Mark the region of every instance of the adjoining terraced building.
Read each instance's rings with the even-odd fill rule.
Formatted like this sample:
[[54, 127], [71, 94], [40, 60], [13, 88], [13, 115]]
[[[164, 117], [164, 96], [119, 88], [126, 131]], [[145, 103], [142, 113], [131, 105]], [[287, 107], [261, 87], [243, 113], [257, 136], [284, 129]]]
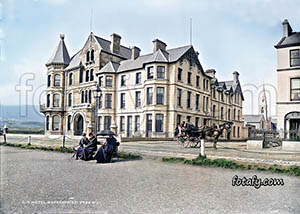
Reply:
[[[204, 71], [198, 58], [198, 54], [191, 45], [168, 49], [166, 44], [156, 38], [153, 42], [153, 52], [145, 55], [140, 55], [140, 49], [134, 46], [129, 48], [121, 45], [121, 36], [112, 33], [110, 41], [99, 37], [91, 33], [82, 49], [70, 58], [62, 35], [59, 44], [50, 60], [46, 65], [47, 69], [47, 75], [46, 104], [41, 106], [41, 110], [45, 115], [45, 125], [46, 133], [50, 135], [79, 135], [83, 132], [107, 129], [112, 129], [124, 137], [173, 137], [176, 125], [182, 121], [188, 121], [193, 123], [197, 126], [223, 123], [227, 121], [233, 121], [233, 127], [230, 138], [240, 139], [243, 124], [242, 117], [242, 109], [243, 95], [238, 72], [233, 72], [233, 79], [229, 81], [218, 81], [215, 76], [216, 71], [212, 69]], [[101, 90], [101, 96], [96, 100], [93, 96], [93, 92], [98, 86]]]
[[282, 37], [278, 43], [275, 47], [277, 50], [277, 125], [278, 129], [282, 134], [282, 138], [289, 139], [300, 140], [300, 32], [294, 32], [289, 23], [288, 20], [284, 20], [282, 24], [283, 29], [283, 33]]

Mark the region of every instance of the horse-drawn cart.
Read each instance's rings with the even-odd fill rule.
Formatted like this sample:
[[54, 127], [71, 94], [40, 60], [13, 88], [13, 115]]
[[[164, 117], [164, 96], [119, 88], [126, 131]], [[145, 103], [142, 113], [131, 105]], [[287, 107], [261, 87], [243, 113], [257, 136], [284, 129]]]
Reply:
[[189, 147], [194, 148], [198, 146], [198, 144], [201, 145], [200, 143], [202, 139], [206, 139], [208, 137], [212, 137], [214, 140], [214, 148], [216, 148], [216, 146], [219, 136], [222, 135], [222, 134], [225, 129], [230, 131], [232, 124], [232, 122], [226, 122], [222, 124], [220, 124], [218, 128], [216, 125], [208, 126], [197, 127], [190, 123], [182, 124], [184, 125], [181, 124], [176, 128], [175, 133], [176, 134], [178, 143], [184, 147]]

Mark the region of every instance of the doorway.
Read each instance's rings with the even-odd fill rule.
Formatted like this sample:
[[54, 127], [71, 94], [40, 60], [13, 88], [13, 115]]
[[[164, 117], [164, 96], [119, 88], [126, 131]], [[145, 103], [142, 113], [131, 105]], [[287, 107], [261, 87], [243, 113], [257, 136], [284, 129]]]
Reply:
[[81, 114], [77, 114], [75, 117], [75, 118], [74, 122], [75, 120], [74, 127], [75, 125], [74, 130], [74, 135], [82, 135], [83, 132], [84, 122], [83, 118]]
[[152, 114], [147, 114], [146, 117], [146, 137], [151, 137], [152, 135]]

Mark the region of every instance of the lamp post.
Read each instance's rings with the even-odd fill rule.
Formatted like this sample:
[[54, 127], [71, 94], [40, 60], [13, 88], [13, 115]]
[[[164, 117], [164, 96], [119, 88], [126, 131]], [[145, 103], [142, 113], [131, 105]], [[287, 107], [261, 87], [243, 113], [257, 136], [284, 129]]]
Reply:
[[96, 101], [95, 106], [95, 126], [94, 131], [95, 129], [95, 134], [97, 134], [98, 128], [98, 116], [97, 112], [98, 114], [97, 110], [98, 112], [99, 99], [102, 93], [102, 91], [97, 83], [96, 88], [96, 90], [93, 90], [93, 97], [94, 97]]

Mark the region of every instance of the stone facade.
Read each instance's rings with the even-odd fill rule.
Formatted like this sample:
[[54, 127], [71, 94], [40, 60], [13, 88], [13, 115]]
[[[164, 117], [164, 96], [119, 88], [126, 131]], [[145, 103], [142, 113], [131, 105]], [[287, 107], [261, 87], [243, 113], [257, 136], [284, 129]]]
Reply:
[[283, 37], [275, 47], [277, 50], [277, 127], [281, 134], [281, 137], [288, 138], [296, 139], [300, 140], [300, 71], [300, 32], [293, 32], [292, 28], [286, 19], [283, 23]]
[[[198, 54], [191, 45], [167, 50], [165, 43], [157, 39], [153, 41], [153, 53], [140, 56], [140, 49], [136, 47], [127, 48], [121, 45], [121, 36], [113, 34], [110, 41], [98, 37], [91, 33], [82, 49], [69, 60], [62, 60], [58, 63], [54, 60], [47, 63], [47, 76], [52, 80], [46, 90], [46, 96], [60, 94], [60, 102], [58, 107], [53, 106], [54, 101], [51, 97], [49, 106], [45, 105], [41, 106], [41, 111], [46, 115], [46, 133], [50, 135], [56, 134], [63, 135], [79, 135], [84, 132], [99, 130], [111, 128], [123, 137], [157, 137], [161, 138], [172, 137], [177, 124], [182, 121], [189, 121], [199, 126], [217, 124], [229, 121], [233, 121], [233, 128], [230, 134], [232, 139], [241, 139], [243, 123], [242, 118], [242, 108], [243, 96], [239, 80], [239, 72], [233, 72], [233, 80], [220, 82], [216, 79], [214, 70], [204, 71], [198, 59]], [[101, 95], [97, 100], [93, 96], [93, 91], [100, 85]], [[54, 86], [54, 75], [61, 75], [61, 81], [59, 86]], [[54, 117], [59, 117], [59, 124], [57, 129], [57, 122], [53, 125]], [[54, 54], [64, 51], [56, 50]], [[226, 132], [223, 138], [229, 137]], [[63, 57], [59, 55], [55, 58]]]

